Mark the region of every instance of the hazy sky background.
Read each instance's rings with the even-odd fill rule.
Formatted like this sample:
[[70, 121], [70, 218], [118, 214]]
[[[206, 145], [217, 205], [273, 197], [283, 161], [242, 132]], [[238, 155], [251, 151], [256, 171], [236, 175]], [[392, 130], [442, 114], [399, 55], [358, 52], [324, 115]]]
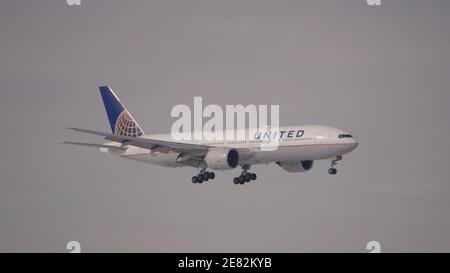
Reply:
[[[286, 252], [309, 251], [364, 251], [367, 241], [379, 240], [383, 251], [450, 251], [450, 121], [450, 0], [383, 0], [382, 7], [369, 7], [364, 0], [291, 0], [178, 0], [143, 1], [83, 0], [80, 7], [68, 7], [65, 0], [0, 0], [0, 251], [64, 251], [67, 241], [79, 240], [83, 251], [227, 251]], [[232, 179], [240, 170], [217, 172], [216, 181], [193, 186], [189, 178], [198, 171], [191, 168], [171, 169], [134, 162], [103, 154], [94, 149], [57, 144], [62, 140], [102, 142], [100, 138], [67, 131], [64, 127], [75, 126], [107, 131], [109, 127], [97, 87], [108, 83], [148, 133], [170, 132], [170, 109], [177, 103], [193, 105], [193, 96], [203, 96], [203, 104], [279, 104], [281, 125], [324, 124], [350, 131], [361, 144], [339, 164], [337, 176], [328, 176], [329, 161], [320, 161], [307, 173], [288, 174], [276, 165], [254, 167], [259, 180], [246, 186], [234, 186]]]

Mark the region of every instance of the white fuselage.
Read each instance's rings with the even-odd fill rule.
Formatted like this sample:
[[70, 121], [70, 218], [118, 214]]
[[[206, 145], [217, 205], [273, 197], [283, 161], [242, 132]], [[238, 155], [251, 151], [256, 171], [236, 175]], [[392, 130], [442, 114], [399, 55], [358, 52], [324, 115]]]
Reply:
[[[275, 162], [297, 162], [305, 160], [316, 160], [327, 159], [348, 153], [356, 148], [358, 143], [353, 137], [344, 131], [336, 128], [326, 126], [314, 125], [309, 125], [305, 126], [298, 126], [280, 127], [277, 134], [272, 137], [278, 139], [277, 146], [270, 149], [261, 149], [261, 143], [268, 142], [269, 140], [264, 139], [264, 135], [259, 135], [251, 134], [247, 137], [241, 140], [176, 140], [177, 142], [198, 144], [207, 146], [211, 149], [221, 147], [251, 150], [250, 155], [239, 160], [239, 164], [261, 164]], [[176, 152], [158, 151], [154, 151], [129, 145], [125, 145], [126, 149], [121, 151], [105, 148], [99, 148], [103, 152], [114, 154], [128, 159], [169, 167], [179, 167], [186, 166], [199, 167], [179, 160], [180, 154]], [[170, 134], [156, 134], [141, 136], [147, 138], [170, 141], [174, 141]], [[121, 146], [121, 144], [113, 142], [107, 145]]]

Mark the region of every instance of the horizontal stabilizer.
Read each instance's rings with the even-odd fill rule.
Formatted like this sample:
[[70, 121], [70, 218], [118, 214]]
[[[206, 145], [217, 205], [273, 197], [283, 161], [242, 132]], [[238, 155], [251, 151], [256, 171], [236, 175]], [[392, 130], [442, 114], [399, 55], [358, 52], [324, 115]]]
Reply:
[[[169, 151], [173, 151], [182, 153], [189, 154], [189, 157], [204, 156], [210, 149], [205, 145], [189, 143], [178, 142], [165, 140], [154, 139], [141, 137], [133, 137], [127, 136], [117, 135], [110, 133], [73, 127], [68, 129], [83, 133], [93, 134], [96, 135], [103, 136], [105, 140], [121, 143], [138, 147], [152, 150], [152, 152], [159, 152], [168, 153]], [[237, 148], [241, 158], [247, 158], [252, 157], [255, 151], [244, 148]]]
[[77, 142], [65, 141], [60, 143], [65, 144], [69, 144], [83, 146], [99, 148], [105, 148], [119, 150], [126, 150], [126, 148], [118, 146], [109, 145], [101, 144], [87, 143]]
[[204, 145], [186, 143], [154, 139], [138, 137], [133, 137], [113, 134], [99, 131], [77, 128], [67, 128], [79, 132], [97, 135], [102, 136], [107, 140], [121, 143], [125, 143], [130, 145], [151, 150], [160, 147], [167, 147], [169, 150], [181, 152], [187, 152], [204, 155], [208, 151], [208, 147]]

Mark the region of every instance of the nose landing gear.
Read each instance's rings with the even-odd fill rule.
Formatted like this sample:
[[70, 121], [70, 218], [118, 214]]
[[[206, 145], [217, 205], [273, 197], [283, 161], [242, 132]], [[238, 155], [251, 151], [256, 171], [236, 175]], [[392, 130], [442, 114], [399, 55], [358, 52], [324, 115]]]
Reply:
[[331, 161], [331, 166], [328, 170], [329, 175], [333, 175], [337, 174], [337, 169], [334, 167], [338, 164], [337, 162], [341, 160], [342, 160], [342, 156], [340, 155], [339, 155], [335, 157], [337, 158]]
[[200, 184], [204, 182], [205, 181], [211, 180], [215, 179], [215, 173], [213, 172], [209, 172], [204, 169], [202, 169], [198, 175], [192, 177], [191, 181], [193, 182], [191, 183], [198, 183]]

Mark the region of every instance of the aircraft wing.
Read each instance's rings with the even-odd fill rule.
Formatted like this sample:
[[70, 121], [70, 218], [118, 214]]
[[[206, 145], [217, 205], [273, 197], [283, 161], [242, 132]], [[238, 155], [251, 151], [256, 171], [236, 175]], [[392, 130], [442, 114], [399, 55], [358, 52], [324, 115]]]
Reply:
[[140, 137], [136, 137], [117, 135], [110, 133], [85, 129], [77, 128], [67, 128], [79, 132], [98, 135], [103, 136], [107, 140], [108, 140], [147, 149], [162, 151], [170, 151], [187, 152], [191, 154], [200, 155], [204, 155], [208, 152], [208, 147], [204, 145], [177, 142], [145, 138]]
[[[166, 152], [173, 151], [184, 154], [184, 157], [180, 157], [180, 160], [187, 160], [191, 159], [198, 160], [208, 152], [208, 147], [204, 145], [195, 144], [161, 140], [138, 137], [124, 136], [99, 131], [77, 128], [67, 128], [79, 132], [103, 136], [107, 140], [117, 142], [151, 150], [154, 151]], [[245, 160], [254, 155], [254, 150], [243, 148], [236, 148], [242, 160]], [[100, 147], [116, 149], [122, 148], [110, 145], [93, 144], [85, 143], [66, 142], [64, 143], [79, 145]]]

